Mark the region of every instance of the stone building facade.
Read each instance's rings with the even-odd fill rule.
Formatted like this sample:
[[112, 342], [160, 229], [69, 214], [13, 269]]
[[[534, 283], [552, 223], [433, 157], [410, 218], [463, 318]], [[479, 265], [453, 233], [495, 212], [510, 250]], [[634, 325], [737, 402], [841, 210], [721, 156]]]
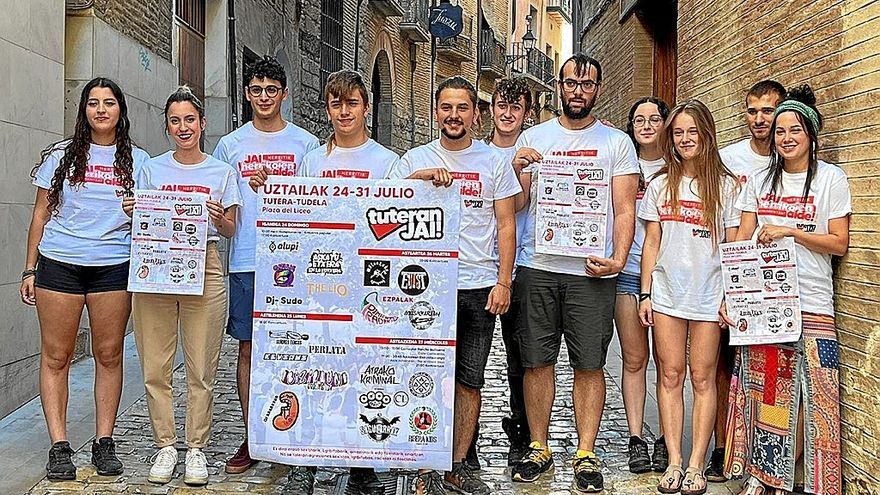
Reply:
[[842, 421], [845, 490], [847, 494], [880, 494], [880, 461], [877, 454], [880, 443], [880, 426], [875, 418], [880, 406], [880, 312], [876, 303], [880, 296], [880, 236], [877, 225], [880, 203], [876, 113], [880, 106], [880, 0], [844, 0], [832, 2], [767, 2], [752, 0], [680, 0], [676, 2], [619, 0], [581, 0], [574, 38], [580, 36], [581, 48], [605, 63], [605, 92], [595, 111], [621, 126], [634, 99], [650, 93], [674, 99], [699, 98], [713, 110], [721, 144], [728, 144], [748, 136], [743, 117], [745, 93], [753, 83], [766, 78], [777, 79], [788, 87], [807, 82], [814, 88], [826, 124], [821, 136], [821, 158], [842, 167], [847, 173], [854, 198], [849, 254], [835, 262], [835, 311], [841, 347]]

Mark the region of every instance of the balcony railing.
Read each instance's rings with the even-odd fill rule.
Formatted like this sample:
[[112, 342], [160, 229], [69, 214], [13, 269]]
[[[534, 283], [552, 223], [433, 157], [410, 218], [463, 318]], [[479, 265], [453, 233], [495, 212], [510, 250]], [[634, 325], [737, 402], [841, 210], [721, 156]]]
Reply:
[[566, 23], [570, 24], [572, 22], [571, 5], [571, 0], [547, 0], [546, 5], [547, 13], [552, 17], [556, 17], [560, 23]]
[[526, 51], [522, 42], [514, 42], [511, 47], [512, 51], [511, 55], [515, 60], [513, 67], [513, 71], [530, 76], [545, 86], [545, 90], [552, 91], [554, 87], [554, 81], [555, 77], [553, 60], [538, 49], [533, 49]]
[[454, 61], [460, 61], [472, 59], [474, 56], [472, 40], [469, 34], [463, 32], [460, 35], [442, 40], [438, 39], [437, 44], [437, 50], [439, 55], [444, 56]]
[[374, 7], [373, 8], [386, 17], [398, 17], [404, 15], [404, 9], [401, 0], [370, 0], [370, 4]]
[[404, 14], [399, 24], [399, 28], [403, 34], [415, 42], [428, 42], [431, 38], [428, 21], [429, 17], [429, 4], [428, 0], [401, 0], [402, 7], [404, 8]]
[[497, 40], [493, 28], [480, 29], [480, 70], [491, 73], [498, 77], [502, 77], [506, 75], [506, 68], [505, 61], [506, 51], [504, 43]]

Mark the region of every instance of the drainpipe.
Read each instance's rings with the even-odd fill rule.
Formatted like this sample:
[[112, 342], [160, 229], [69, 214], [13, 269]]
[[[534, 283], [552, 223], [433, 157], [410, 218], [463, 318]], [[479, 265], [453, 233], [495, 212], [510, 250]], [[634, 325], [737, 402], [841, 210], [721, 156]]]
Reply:
[[230, 119], [231, 127], [230, 131], [237, 129], [239, 125], [239, 118], [237, 98], [238, 87], [237, 82], [237, 61], [235, 18], [234, 4], [236, 0], [228, 0], [227, 3], [228, 44], [229, 70], [228, 90], [230, 103]]
[[414, 79], [417, 66], [417, 48], [415, 43], [411, 41], [409, 45], [411, 79], [410, 90], [410, 110], [411, 118], [410, 141], [410, 148], [415, 147], [416, 139], [416, 123], [415, 102]]

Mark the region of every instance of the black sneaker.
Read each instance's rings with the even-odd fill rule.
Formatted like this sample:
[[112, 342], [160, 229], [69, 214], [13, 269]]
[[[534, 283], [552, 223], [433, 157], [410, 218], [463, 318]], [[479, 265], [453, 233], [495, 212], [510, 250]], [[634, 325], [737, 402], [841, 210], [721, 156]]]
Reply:
[[578, 450], [573, 460], [574, 476], [571, 486], [571, 492], [577, 494], [602, 492], [604, 489], [604, 480], [601, 471], [600, 461], [596, 454], [588, 451]]
[[103, 476], [116, 476], [122, 474], [123, 470], [123, 465], [117, 456], [115, 450], [115, 441], [110, 437], [105, 437], [93, 442], [91, 449], [92, 453], [91, 463], [97, 468], [97, 474]]
[[648, 446], [644, 440], [637, 436], [631, 436], [629, 440], [629, 445], [628, 449], [629, 455], [629, 460], [628, 464], [630, 472], [637, 474], [645, 473], [651, 471], [652, 467], [652, 462], [649, 455]]
[[348, 480], [347, 489], [347, 493], [354, 495], [385, 495], [385, 488], [373, 469], [367, 468], [351, 468]]
[[723, 472], [725, 455], [725, 450], [723, 447], [714, 449], [711, 455], [709, 464], [705, 472], [706, 480], [710, 482], [721, 483], [728, 481]]
[[524, 421], [518, 421], [508, 417], [504, 417], [501, 422], [502, 428], [507, 435], [509, 440], [508, 461], [508, 466], [514, 466], [522, 461], [529, 451], [530, 435], [527, 423]]
[[477, 444], [479, 436], [479, 423], [472, 439], [472, 442], [467, 452], [465, 457], [464, 462], [470, 469], [477, 471], [481, 470], [481, 465], [478, 457]]
[[443, 483], [446, 488], [465, 495], [488, 495], [491, 493], [489, 487], [480, 477], [478, 470], [472, 470], [464, 463], [453, 463], [453, 467], [452, 471], [445, 473]]
[[522, 482], [534, 482], [539, 478], [541, 474], [553, 468], [554, 465], [551, 450], [546, 446], [542, 446], [539, 442], [535, 441], [529, 445], [527, 454], [523, 458], [521, 462], [513, 467], [512, 472], [512, 477], [513, 481]]
[[422, 495], [447, 495], [443, 485], [443, 479], [437, 471], [429, 471], [418, 474], [413, 484], [412, 490], [415, 494], [419, 490], [421, 490]]
[[287, 480], [281, 491], [281, 495], [313, 495], [315, 480], [315, 469], [298, 466], [293, 466], [290, 470]]
[[652, 457], [652, 468], [654, 472], [662, 473], [665, 472], [669, 465], [669, 456], [664, 437], [662, 436], [655, 441]]
[[47, 472], [47, 478], [51, 481], [57, 481], [72, 480], [76, 479], [76, 468], [72, 461], [73, 452], [68, 441], [60, 441], [53, 444], [48, 453], [48, 462], [46, 466]]

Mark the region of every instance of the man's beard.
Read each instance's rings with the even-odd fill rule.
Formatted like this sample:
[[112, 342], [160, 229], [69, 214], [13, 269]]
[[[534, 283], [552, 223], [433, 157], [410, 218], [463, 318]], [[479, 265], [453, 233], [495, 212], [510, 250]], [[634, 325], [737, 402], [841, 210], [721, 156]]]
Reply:
[[567, 98], [562, 98], [563, 114], [570, 119], [575, 120], [579, 120], [584, 119], [589, 116], [594, 106], [595, 98], [583, 99], [585, 105], [579, 110], [574, 110], [566, 99]]
[[444, 125], [441, 129], [442, 134], [449, 139], [454, 140], [458, 140], [464, 138], [467, 134], [467, 129], [463, 127], [462, 128], [461, 132], [457, 134], [453, 134], [448, 131]]

